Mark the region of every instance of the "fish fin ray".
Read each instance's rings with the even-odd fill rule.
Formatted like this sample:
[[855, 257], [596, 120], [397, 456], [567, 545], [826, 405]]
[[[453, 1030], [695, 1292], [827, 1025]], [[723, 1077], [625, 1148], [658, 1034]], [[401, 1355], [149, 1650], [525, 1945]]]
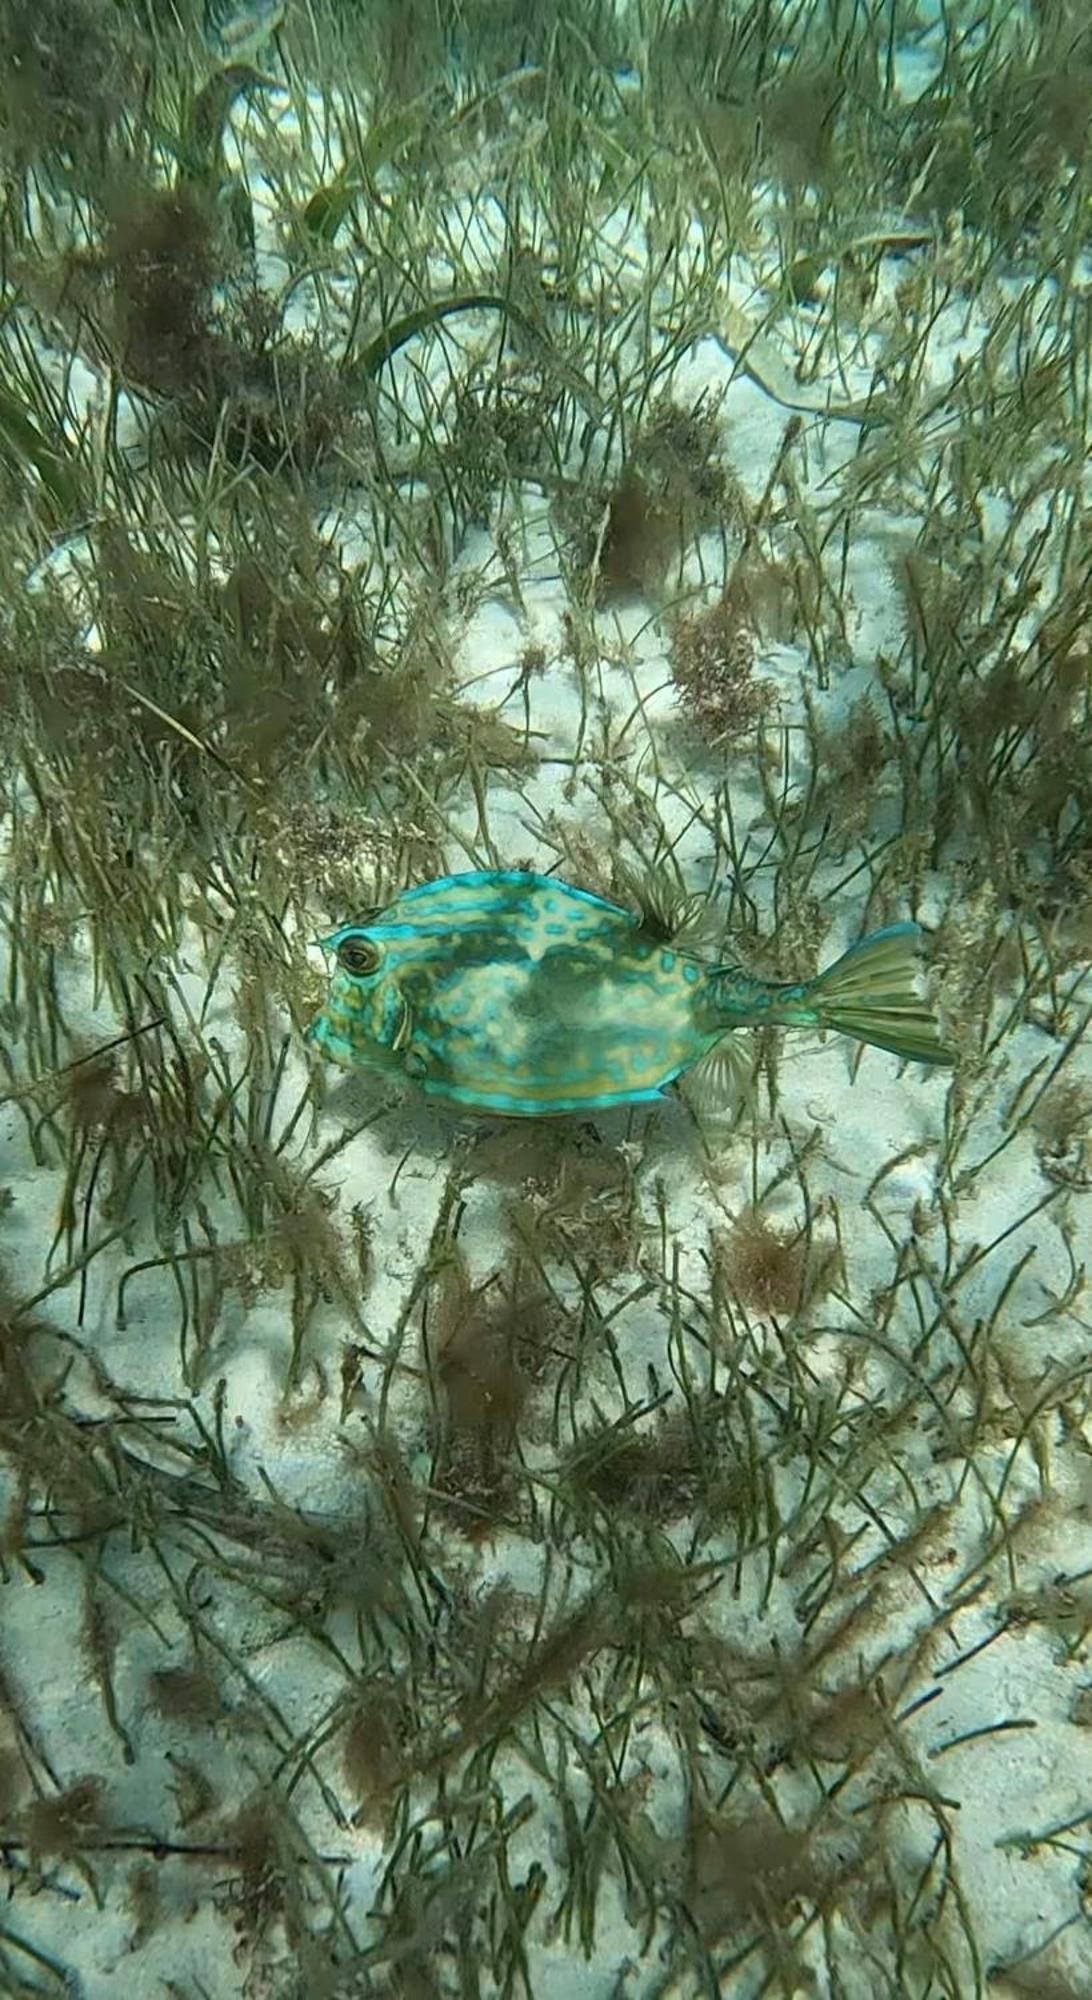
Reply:
[[944, 1041], [943, 1032], [924, 987], [921, 952], [922, 932], [917, 923], [899, 923], [863, 937], [806, 988], [806, 1004], [815, 1010], [816, 1026], [834, 1030], [902, 1057], [937, 1065], [954, 1063], [957, 1054]]
[[735, 1124], [755, 1103], [757, 1070], [756, 1045], [748, 1043], [729, 1029], [679, 1081], [677, 1088], [696, 1115], [726, 1118]]
[[703, 928], [707, 926], [710, 906], [706, 896], [684, 890], [674, 875], [661, 863], [635, 868], [620, 862], [614, 870], [618, 891], [633, 908], [637, 916], [639, 930], [659, 944], [698, 944], [701, 940]]

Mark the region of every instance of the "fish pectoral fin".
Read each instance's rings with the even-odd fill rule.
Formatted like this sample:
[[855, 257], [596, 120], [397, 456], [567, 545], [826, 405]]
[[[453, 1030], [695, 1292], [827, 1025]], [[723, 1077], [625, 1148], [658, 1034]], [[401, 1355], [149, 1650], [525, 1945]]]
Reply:
[[399, 994], [400, 1009], [393, 1036], [390, 1046], [393, 1053], [400, 1054], [407, 1049], [412, 1037], [415, 1024], [413, 1010], [406, 996]]
[[726, 1117], [735, 1122], [755, 1103], [756, 1058], [753, 1047], [728, 1030], [679, 1081], [677, 1087], [693, 1111], [699, 1115]]

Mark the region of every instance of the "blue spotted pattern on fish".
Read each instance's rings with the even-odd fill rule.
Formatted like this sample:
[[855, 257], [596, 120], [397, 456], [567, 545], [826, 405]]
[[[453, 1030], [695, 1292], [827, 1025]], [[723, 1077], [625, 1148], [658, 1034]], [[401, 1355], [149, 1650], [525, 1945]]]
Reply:
[[814, 981], [779, 984], [749, 977], [736, 967], [712, 963], [661, 934], [643, 915], [551, 878], [525, 871], [487, 870], [447, 876], [406, 891], [385, 908], [320, 940], [335, 962], [326, 1003], [306, 1037], [326, 1058], [347, 1067], [393, 1071], [415, 1080], [426, 1095], [454, 1106], [517, 1117], [582, 1112], [658, 1100], [679, 1079], [716, 1059], [725, 1039], [737, 1029], [766, 1024], [835, 1029], [908, 1058], [936, 1064], [952, 1061], [918, 983], [920, 931], [910, 922], [870, 934]]

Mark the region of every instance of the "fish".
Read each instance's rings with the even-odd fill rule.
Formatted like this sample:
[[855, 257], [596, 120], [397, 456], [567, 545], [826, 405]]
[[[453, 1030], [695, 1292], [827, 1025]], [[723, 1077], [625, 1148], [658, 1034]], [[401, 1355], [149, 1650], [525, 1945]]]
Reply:
[[677, 1085], [696, 1083], [696, 1097], [706, 1103], [729, 1090], [736, 1031], [766, 1025], [833, 1030], [898, 1056], [934, 1066], [954, 1061], [920, 983], [922, 932], [915, 922], [899, 922], [865, 936], [815, 979], [786, 983], [766, 981], [687, 946], [685, 922], [674, 937], [662, 894], [650, 893], [635, 910], [549, 876], [523, 870], [492, 869], [447, 875], [405, 890], [389, 904], [316, 940], [332, 962], [325, 1004], [304, 1033], [309, 1046], [336, 1065], [408, 1078], [429, 1098], [458, 1110], [522, 1118], [589, 1112], [662, 1100]]
[[270, 40], [283, 21], [287, 0], [204, 0], [203, 34], [209, 52], [220, 61], [237, 63], [251, 60]]

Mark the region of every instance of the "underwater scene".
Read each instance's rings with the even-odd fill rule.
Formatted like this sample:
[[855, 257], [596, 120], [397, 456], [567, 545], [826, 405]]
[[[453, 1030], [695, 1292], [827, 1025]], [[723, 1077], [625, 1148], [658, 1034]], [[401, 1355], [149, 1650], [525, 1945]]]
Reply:
[[1092, 2000], [1092, 12], [1080, 0], [2, 0], [0, 32], [0, 2000], [1036, 2000]]

